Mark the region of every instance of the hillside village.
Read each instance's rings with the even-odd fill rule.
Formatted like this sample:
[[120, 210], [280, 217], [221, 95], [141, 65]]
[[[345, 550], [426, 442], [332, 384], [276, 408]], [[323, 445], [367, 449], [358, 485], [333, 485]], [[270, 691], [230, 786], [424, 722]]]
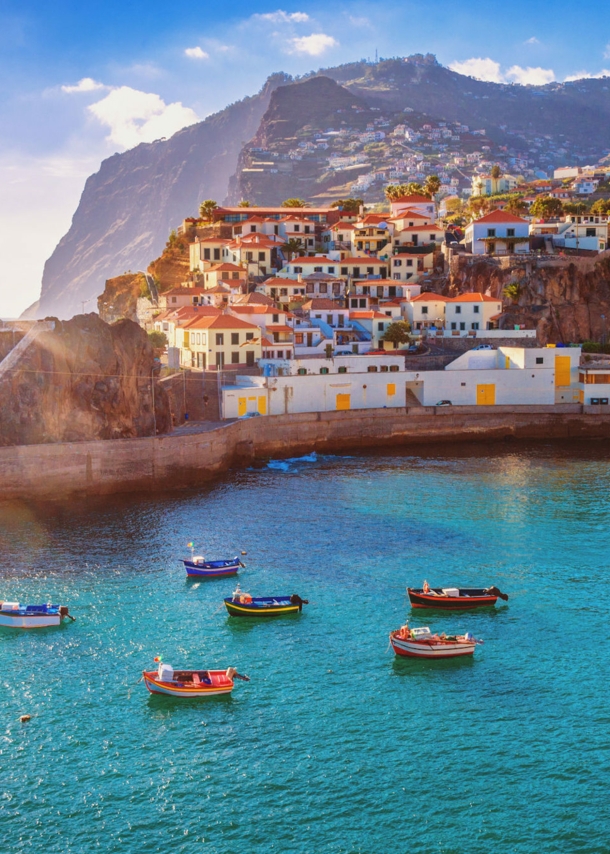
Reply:
[[[169, 371], [184, 370], [218, 377], [218, 415], [231, 418], [251, 414], [381, 406], [434, 405], [439, 400], [452, 404], [586, 403], [586, 375], [579, 371], [581, 342], [558, 341], [557, 346], [574, 345], [557, 357], [539, 344], [534, 326], [510, 322], [515, 289], [447, 293], [449, 270], [481, 260], [501, 264], [570, 264], [572, 258], [596, 258], [608, 244], [608, 215], [599, 213], [605, 202], [592, 204], [588, 213], [578, 200], [585, 179], [592, 193], [605, 177], [583, 171], [560, 169], [556, 180], [531, 184], [522, 198], [504, 191], [506, 178], [495, 163], [489, 175], [482, 175], [468, 205], [451, 215], [438, 178], [430, 178], [422, 185], [387, 184], [385, 210], [368, 211], [360, 198], [349, 198], [329, 206], [311, 207], [294, 198], [281, 206], [255, 207], [245, 203], [230, 208], [204, 201], [198, 218], [186, 218], [168, 241], [168, 258], [178, 257], [183, 279], [176, 285], [176, 264], [156, 265], [162, 279], [150, 277], [138, 302], [140, 324], [158, 334]], [[336, 374], [364, 375], [358, 393], [329, 391], [352, 383], [352, 379], [337, 384]], [[506, 209], [517, 198], [525, 214], [520, 217]], [[110, 320], [107, 298], [102, 294], [99, 313]], [[592, 400], [607, 400], [599, 379]], [[580, 204], [580, 213], [564, 213], [564, 208]], [[505, 372], [492, 382], [490, 371]], [[172, 269], [172, 287], [163, 281]], [[532, 365], [546, 366], [529, 374]], [[398, 374], [389, 382], [383, 373]], [[270, 392], [285, 387], [281, 396]]]

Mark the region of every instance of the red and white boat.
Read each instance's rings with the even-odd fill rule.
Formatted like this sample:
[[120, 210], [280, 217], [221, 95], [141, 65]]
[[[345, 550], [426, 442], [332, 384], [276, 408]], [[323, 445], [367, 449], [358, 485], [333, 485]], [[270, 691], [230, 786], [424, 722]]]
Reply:
[[184, 698], [193, 698], [210, 697], [228, 694], [232, 692], [234, 685], [234, 680], [238, 678], [244, 681], [249, 681], [249, 677], [238, 674], [234, 667], [230, 667], [225, 670], [176, 670], [170, 665], [159, 662], [158, 670], [148, 671], [143, 671], [142, 677], [149, 693]]
[[390, 642], [396, 655], [410, 657], [437, 659], [473, 655], [476, 645], [484, 642], [476, 639], [469, 633], [463, 635], [432, 634], [428, 627], [415, 628], [411, 629], [407, 624], [398, 630], [390, 632]]

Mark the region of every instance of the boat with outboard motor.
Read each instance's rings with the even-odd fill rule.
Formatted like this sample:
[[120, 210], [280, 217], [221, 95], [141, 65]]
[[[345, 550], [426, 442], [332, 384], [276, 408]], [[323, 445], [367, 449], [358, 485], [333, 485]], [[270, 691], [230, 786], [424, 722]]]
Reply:
[[230, 667], [225, 670], [175, 670], [171, 665], [163, 663], [160, 659], [156, 658], [158, 665], [157, 670], [147, 671], [142, 672], [142, 678], [148, 691], [152, 694], [184, 698], [195, 698], [210, 697], [230, 694], [234, 686], [234, 680], [250, 681], [248, 676], [239, 674], [234, 667]]
[[55, 626], [59, 626], [64, 619], [76, 620], [69, 613], [68, 607], [53, 604], [25, 605], [15, 602], [0, 602], [0, 627], [23, 628], [41, 628]]
[[181, 559], [186, 571], [187, 577], [201, 579], [210, 578], [218, 578], [236, 575], [240, 568], [245, 568], [245, 564], [236, 556], [230, 559], [220, 560], [207, 560], [201, 555], [195, 556], [193, 544], [189, 542], [188, 546], [191, 550], [191, 559]]
[[389, 636], [390, 643], [396, 655], [408, 657], [428, 658], [437, 659], [473, 655], [476, 645], [484, 642], [477, 639], [470, 633], [462, 635], [432, 634], [428, 627], [415, 628], [411, 629], [407, 623], [398, 630], [391, 632]]
[[238, 585], [232, 596], [224, 598], [224, 603], [230, 616], [265, 617], [300, 613], [304, 604], [308, 604], [308, 600], [303, 599], [298, 595], [267, 597], [253, 597], [249, 594], [242, 591]]
[[407, 591], [412, 608], [453, 609], [468, 609], [494, 606], [498, 598], [508, 602], [508, 595], [501, 592], [497, 587], [493, 586], [486, 588], [459, 588], [455, 587], [431, 588], [425, 580], [423, 587], [419, 589], [407, 587]]

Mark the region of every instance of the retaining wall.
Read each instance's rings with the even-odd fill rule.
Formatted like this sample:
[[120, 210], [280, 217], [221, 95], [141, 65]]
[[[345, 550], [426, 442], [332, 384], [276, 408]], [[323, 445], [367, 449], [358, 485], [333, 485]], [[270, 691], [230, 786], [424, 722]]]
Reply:
[[441, 442], [466, 442], [503, 439], [510, 437], [521, 439], [563, 439], [610, 438], [610, 407], [582, 407], [576, 403], [559, 406], [411, 408], [315, 413], [246, 419], [230, 423], [217, 429], [187, 435], [91, 442], [20, 446], [0, 448], [0, 499], [61, 499], [75, 495], [106, 495], [115, 493], [194, 486], [205, 482], [233, 466], [249, 464], [258, 459], [298, 455], [313, 451], [338, 453], [354, 449], [404, 447]]

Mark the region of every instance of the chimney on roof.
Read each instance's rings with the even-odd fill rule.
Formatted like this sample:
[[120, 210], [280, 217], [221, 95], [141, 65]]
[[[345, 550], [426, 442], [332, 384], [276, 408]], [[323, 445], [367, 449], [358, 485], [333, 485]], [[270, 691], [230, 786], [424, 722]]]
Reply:
[[297, 277], [297, 281], [300, 283], [302, 283], [302, 273], [299, 273]]

